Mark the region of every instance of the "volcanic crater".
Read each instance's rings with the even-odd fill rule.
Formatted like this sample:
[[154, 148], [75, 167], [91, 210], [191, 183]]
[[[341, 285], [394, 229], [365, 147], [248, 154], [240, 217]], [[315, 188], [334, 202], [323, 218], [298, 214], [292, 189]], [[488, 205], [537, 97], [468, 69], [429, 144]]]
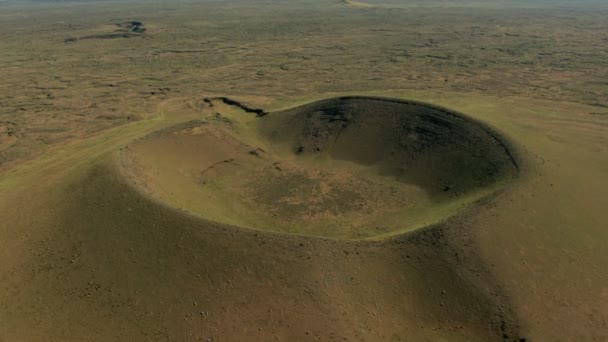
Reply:
[[123, 170], [143, 192], [167, 205], [184, 210], [210, 221], [252, 229], [339, 239], [376, 239], [418, 229], [447, 219], [466, 209], [475, 207], [475, 202], [496, 192], [516, 177], [518, 172], [517, 163], [506, 140], [488, 126], [453, 111], [423, 103], [385, 98], [352, 96], [327, 99], [280, 111], [255, 116], [245, 112], [237, 106], [200, 119], [179, 124], [151, 134], [129, 145], [121, 154]]

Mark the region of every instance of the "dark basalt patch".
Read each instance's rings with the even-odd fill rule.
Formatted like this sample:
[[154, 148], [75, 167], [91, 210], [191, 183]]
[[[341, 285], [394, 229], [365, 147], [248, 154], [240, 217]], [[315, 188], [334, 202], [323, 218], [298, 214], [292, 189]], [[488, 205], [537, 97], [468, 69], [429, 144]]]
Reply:
[[146, 30], [145, 26], [144, 28], [144, 23], [140, 21], [128, 21], [130, 22], [119, 23], [115, 25], [121, 29], [117, 30], [118, 31], [122, 31], [138, 33], [144, 33]]
[[147, 30], [143, 22], [137, 21], [130, 21], [121, 23], [114, 24], [119, 28], [114, 31], [110, 33], [99, 34], [93, 35], [89, 35], [78, 37], [69, 37], [64, 39], [64, 43], [75, 43], [80, 40], [95, 39], [111, 39], [124, 38], [141, 37]]
[[216, 97], [212, 98], [204, 98], [204, 102], [212, 106], [213, 105], [212, 101], [216, 100], [221, 101], [226, 104], [232, 106], [239, 108], [248, 113], [253, 113], [257, 115], [257, 117], [262, 117], [268, 114], [265, 110], [257, 108], [253, 108], [236, 100], [226, 97]]

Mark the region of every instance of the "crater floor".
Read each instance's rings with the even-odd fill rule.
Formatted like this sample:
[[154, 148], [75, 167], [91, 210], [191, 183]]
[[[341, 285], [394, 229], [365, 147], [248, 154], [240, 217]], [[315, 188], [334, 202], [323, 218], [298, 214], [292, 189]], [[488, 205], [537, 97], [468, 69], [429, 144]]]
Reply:
[[[123, 151], [122, 158], [125, 170], [145, 192], [171, 206], [191, 212], [208, 220], [247, 228], [342, 239], [378, 238], [417, 229], [443, 220], [470, 206], [475, 201], [494, 192], [516, 176], [517, 166], [508, 146], [500, 136], [484, 125], [454, 112], [421, 103], [373, 97], [343, 97], [319, 101], [294, 108], [261, 116], [234, 111], [223, 111], [211, 116], [177, 125], [154, 133], [133, 143]], [[207, 105], [213, 107], [215, 102], [209, 101]]]

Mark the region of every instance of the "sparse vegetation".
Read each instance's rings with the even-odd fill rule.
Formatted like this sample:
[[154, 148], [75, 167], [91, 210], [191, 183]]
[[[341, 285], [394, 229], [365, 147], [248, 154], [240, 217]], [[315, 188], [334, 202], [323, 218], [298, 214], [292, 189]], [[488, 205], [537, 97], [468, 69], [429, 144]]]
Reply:
[[608, 65], [606, 5], [603, 1], [400, 1], [242, 1], [126, 2], [0, 1], [0, 220], [0, 341], [97, 340], [194, 340], [539, 341], [552, 340], [601, 341], [607, 339], [608, 262], [605, 200], [608, 165]]

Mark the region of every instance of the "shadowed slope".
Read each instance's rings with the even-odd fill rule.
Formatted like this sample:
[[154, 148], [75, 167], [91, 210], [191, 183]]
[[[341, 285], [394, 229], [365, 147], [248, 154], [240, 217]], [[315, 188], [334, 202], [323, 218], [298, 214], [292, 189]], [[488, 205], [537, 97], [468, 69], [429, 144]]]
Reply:
[[273, 143], [285, 143], [294, 153], [311, 155], [326, 154], [335, 159], [345, 160], [368, 166], [376, 166], [382, 175], [391, 176], [402, 182], [414, 184], [435, 197], [446, 191], [453, 197], [488, 186], [515, 175], [517, 166], [508, 148], [498, 135], [482, 124], [448, 110], [421, 103], [390, 99], [365, 97], [343, 97], [318, 102], [275, 114], [274, 120], [267, 119], [261, 123]]

